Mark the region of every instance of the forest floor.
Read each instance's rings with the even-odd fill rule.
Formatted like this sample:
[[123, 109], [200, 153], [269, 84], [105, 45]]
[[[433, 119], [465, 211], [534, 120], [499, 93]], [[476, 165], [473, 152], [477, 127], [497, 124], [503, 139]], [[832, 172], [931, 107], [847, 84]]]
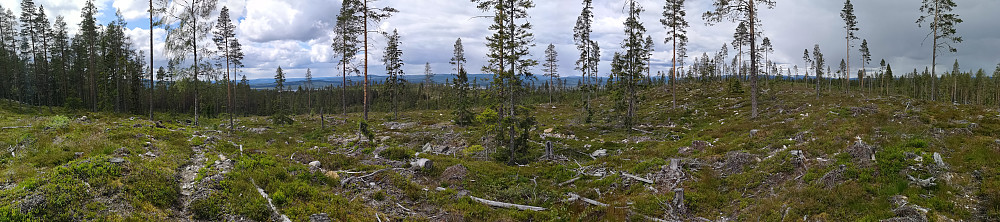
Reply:
[[[79, 221], [83, 220], [138, 221], [531, 221], [867, 221], [886, 220], [905, 221], [1000, 220], [1000, 114], [996, 108], [916, 100], [902, 96], [883, 96], [870, 92], [845, 94], [835, 89], [817, 98], [810, 86], [783, 82], [763, 86], [759, 118], [748, 118], [751, 110], [748, 93], [727, 93], [721, 85], [681, 84], [674, 109], [667, 88], [644, 89], [635, 126], [628, 130], [611, 122], [611, 97], [596, 98], [594, 123], [582, 123], [578, 100], [532, 105], [538, 123], [532, 133], [528, 165], [509, 166], [492, 159], [496, 150], [484, 136], [484, 126], [458, 126], [452, 123], [451, 110], [401, 111], [399, 119], [391, 120], [391, 113], [371, 113], [373, 140], [357, 137], [359, 113], [328, 116], [321, 131], [320, 115], [296, 115], [292, 125], [277, 125], [268, 117], [237, 117], [235, 129], [229, 132], [224, 118], [203, 118], [200, 126], [195, 126], [182, 114], [159, 114], [155, 123], [145, 117], [29, 106], [0, 100], [0, 210], [0, 221]], [[545, 155], [546, 143], [552, 143], [552, 155]], [[431, 162], [420, 167], [411, 166], [419, 160]]]

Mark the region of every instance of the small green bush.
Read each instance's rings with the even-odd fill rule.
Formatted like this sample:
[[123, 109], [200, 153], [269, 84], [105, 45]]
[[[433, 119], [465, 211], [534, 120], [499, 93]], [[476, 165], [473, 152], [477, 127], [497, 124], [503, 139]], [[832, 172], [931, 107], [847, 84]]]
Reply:
[[294, 124], [295, 121], [282, 112], [279, 111], [270, 117], [270, 121], [271, 119], [275, 125], [289, 125]]
[[70, 119], [68, 117], [60, 115], [56, 115], [58, 116], [53, 116], [46, 125], [47, 128], [58, 129], [60, 129], [66, 127], [70, 123]]
[[194, 218], [204, 220], [219, 220], [222, 212], [222, 202], [217, 196], [213, 195], [206, 198], [198, 199], [193, 200], [190, 204], [190, 208], [194, 215]]
[[415, 152], [399, 147], [391, 147], [387, 149], [380, 152], [380, 155], [386, 158], [391, 160], [404, 161], [413, 158]]
[[485, 148], [483, 146], [479, 145], [473, 145], [463, 150], [463, 154], [467, 155], [475, 155], [473, 154], [483, 151]]

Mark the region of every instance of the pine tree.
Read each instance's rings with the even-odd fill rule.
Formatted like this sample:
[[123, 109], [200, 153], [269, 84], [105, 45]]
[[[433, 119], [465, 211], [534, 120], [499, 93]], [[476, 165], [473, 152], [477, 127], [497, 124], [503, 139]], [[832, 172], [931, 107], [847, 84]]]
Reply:
[[845, 0], [844, 7], [841, 12], [840, 16], [846, 22], [844, 27], [847, 33], [845, 37], [846, 41], [847, 49], [846, 47], [847, 53], [846, 63], [843, 74], [846, 78], [844, 80], [846, 84], [845, 91], [849, 94], [850, 82], [850, 78], [849, 74], [850, 66], [850, 50], [853, 46], [852, 41], [859, 39], [855, 34], [856, 31], [858, 31], [857, 24], [858, 24], [856, 15], [854, 13], [854, 9], [853, 5], [849, 0]]
[[740, 22], [735, 31], [733, 37], [734, 39], [731, 44], [737, 51], [738, 63], [736, 64], [738, 69], [739, 70], [737, 74], [740, 78], [742, 80], [746, 78], [745, 68], [743, 65], [743, 46], [749, 44], [749, 32], [747, 28], [747, 23], [743, 22]]
[[862, 43], [860, 47], [859, 52], [861, 54], [862, 62], [861, 60], [862, 67], [861, 71], [862, 69], [861, 75], [859, 75], [860, 83], [862, 90], [865, 86], [865, 76], [867, 76], [867, 71], [865, 66], [871, 62], [871, 54], [868, 45], [867, 39], [863, 39]]
[[739, 21], [748, 23], [749, 31], [749, 38], [751, 57], [751, 88], [752, 111], [751, 118], [756, 118], [758, 114], [757, 101], [758, 94], [757, 79], [757, 62], [756, 37], [758, 34], [757, 29], [760, 22], [756, 9], [757, 5], [762, 4], [769, 9], [774, 7], [776, 1], [772, 0], [713, 0], [714, 10], [704, 13], [703, 17], [709, 24], [721, 22], [724, 18], [730, 21]]
[[[769, 60], [768, 55], [769, 53], [773, 53], [774, 49], [771, 41], [768, 37], [764, 37], [762, 41], [761, 48], [761, 50], [765, 56], [766, 70], [770, 70], [772, 66], [772, 61]], [[765, 79], [771, 75], [771, 72], [767, 72], [765, 75]]]
[[813, 62], [813, 66], [815, 69], [814, 73], [815, 73], [816, 78], [817, 100], [821, 93], [820, 88], [821, 90], [823, 72], [822, 68], [825, 64], [825, 60], [824, 60], [822, 52], [821, 52], [819, 44], [816, 44], [814, 47], [813, 56], [811, 61]]
[[952, 76], [953, 83], [952, 92], [952, 102], [954, 103], [958, 103], [958, 88], [958, 76], [962, 74], [959, 68], [959, 64], [957, 59], [956, 59], [953, 65], [953, 69], [951, 74]]
[[923, 0], [920, 9], [921, 12], [926, 14], [919, 17], [916, 22], [918, 27], [922, 27], [924, 22], [928, 22], [927, 26], [931, 29], [930, 35], [933, 41], [932, 48], [931, 79], [931, 100], [936, 101], [937, 88], [936, 81], [936, 62], [938, 49], [945, 49], [953, 53], [958, 51], [952, 45], [952, 43], [960, 43], [963, 41], [962, 37], [957, 36], [957, 31], [954, 26], [964, 21], [956, 14], [950, 13], [957, 5], [953, 0]]
[[[363, 121], [367, 122], [370, 104], [369, 103], [369, 95], [368, 60], [369, 56], [368, 45], [368, 36], [369, 28], [368, 30], [369, 23], [378, 23], [383, 20], [389, 18], [394, 13], [399, 12], [394, 8], [389, 7], [379, 8], [372, 8], [368, 7], [368, 3], [377, 1], [379, 0], [363, 0], [363, 6], [360, 11], [361, 15], [355, 14], [352, 16], [361, 16], [360, 20], [363, 26], [361, 30], [363, 34], [364, 64], [364, 84], [363, 88], [364, 92], [363, 105]], [[361, 129], [361, 131], [367, 131], [367, 129]], [[367, 123], [362, 124], [367, 126]]]
[[50, 47], [51, 56], [50, 69], [54, 77], [50, 79], [55, 86], [49, 90], [54, 91], [56, 101], [53, 105], [65, 103], [65, 99], [68, 95], [68, 86], [70, 83], [68, 79], [69, 71], [70, 45], [68, 31], [68, 25], [65, 21], [64, 17], [60, 15], [56, 17], [51, 34], [52, 36], [52, 43]]
[[335, 36], [332, 45], [336, 57], [339, 57], [338, 64], [342, 70], [341, 102], [343, 115], [347, 114], [347, 101], [346, 97], [347, 93], [347, 81], [346, 77], [348, 73], [358, 73], [358, 69], [352, 63], [355, 57], [360, 51], [360, 47], [361, 41], [360, 36], [363, 31], [362, 29], [363, 17], [354, 16], [361, 11], [363, 6], [361, 0], [343, 0], [340, 11], [337, 17], [337, 22], [334, 30]]
[[581, 12], [574, 27], [574, 41], [580, 53], [580, 55], [575, 64], [575, 70], [581, 71], [583, 78], [583, 83], [580, 88], [584, 89], [586, 96], [583, 106], [583, 121], [589, 124], [592, 113], [590, 106], [590, 101], [594, 90], [593, 86], [595, 75], [597, 75], [600, 58], [600, 50], [597, 42], [591, 39], [593, 18], [593, 13], [592, 0], [582, 0], [583, 7]]
[[[663, 8], [664, 10], [662, 14], [663, 17], [660, 21], [667, 31], [667, 37], [664, 43], [673, 43], [672, 52], [672, 66], [670, 77], [672, 100], [672, 107], [676, 109], [676, 83], [677, 72], [676, 74], [677, 61], [678, 43], [687, 41], [687, 29], [689, 25], [685, 19], [686, 13], [684, 7], [684, 0], [666, 0], [666, 4]], [[725, 43], [722, 47], [725, 48]]]
[[[399, 95], [400, 87], [402, 87], [403, 80], [402, 79], [403, 71], [402, 67], [404, 64], [402, 60], [402, 51], [400, 47], [400, 37], [397, 30], [393, 30], [392, 34], [386, 34], [387, 41], [387, 45], [384, 51], [383, 61], [388, 75], [385, 85], [390, 88], [392, 100], [393, 119], [398, 119], [398, 110], [397, 102]], [[429, 73], [429, 62], [426, 67]]]
[[646, 30], [641, 22], [639, 17], [643, 10], [641, 6], [635, 0], [631, 0], [626, 3], [628, 6], [628, 16], [624, 22], [626, 39], [622, 43], [622, 47], [626, 51], [615, 56], [617, 59], [612, 67], [616, 68], [613, 74], [617, 84], [616, 89], [619, 99], [618, 108], [625, 111], [621, 117], [623, 126], [627, 129], [631, 129], [635, 117], [638, 104], [638, 100], [637, 89], [639, 81], [645, 68], [644, 62], [649, 55], [644, 44], [643, 36], [645, 35]]
[[[509, 157], [500, 157], [499, 160], [506, 160], [507, 164], [512, 165], [525, 161], [524, 156], [527, 152], [530, 129], [536, 123], [528, 111], [528, 107], [521, 106], [519, 96], [524, 93], [524, 84], [522, 80], [533, 77], [529, 69], [539, 63], [535, 60], [528, 58], [530, 47], [534, 46], [533, 41], [534, 35], [528, 31], [533, 27], [529, 22], [525, 21], [519, 23], [518, 20], [526, 20], [528, 16], [528, 9], [533, 8], [535, 4], [530, 0], [471, 0], [482, 11], [493, 11], [493, 23], [488, 29], [495, 32], [487, 38], [487, 45], [489, 49], [488, 64], [483, 67], [483, 71], [494, 74], [494, 85], [504, 93], [498, 93], [498, 99], [496, 107], [507, 106], [502, 108], [501, 113], [505, 113], [501, 122], [500, 129], [508, 129], [507, 142], [504, 146], [509, 153]], [[507, 100], [504, 106], [502, 100]]]
[[74, 44], [78, 41], [81, 42], [82, 46], [86, 47], [84, 56], [87, 60], [86, 70], [88, 78], [90, 95], [89, 98], [91, 105], [92, 111], [97, 111], [97, 80], [96, 76], [97, 70], [96, 62], [97, 56], [98, 32], [99, 25], [97, 25], [96, 18], [97, 10], [93, 3], [93, 0], [88, 0], [81, 12], [82, 22], [81, 20], [80, 26], [81, 38], [74, 38]]
[[548, 85], [549, 97], [549, 103], [553, 103], [553, 88], [555, 83], [554, 80], [559, 78], [558, 69], [558, 53], [555, 49], [555, 45], [550, 44], [545, 51], [545, 64], [544, 62], [543, 67], [544, 76], [549, 77]]
[[167, 35], [165, 47], [172, 60], [182, 61], [186, 59], [187, 53], [190, 50], [193, 54], [193, 71], [192, 76], [194, 80], [194, 101], [195, 125], [199, 124], [199, 82], [200, 69], [201, 63], [198, 56], [198, 39], [206, 35], [210, 30], [205, 27], [210, 27], [208, 19], [217, 6], [218, 0], [160, 0], [162, 8], [166, 8], [164, 16], [161, 18], [162, 24], [166, 24]]
[[424, 84], [428, 85], [426, 86], [434, 85], [434, 71], [431, 70], [431, 64], [429, 61], [428, 63], [424, 63]]
[[311, 96], [313, 88], [313, 76], [310, 68], [307, 68], [307, 70], [305, 76], [306, 80], [305, 85], [306, 86], [305, 90], [307, 94], [307, 106], [310, 113], [311, 115], [312, 113], [312, 101], [313, 101]]
[[227, 101], [227, 107], [229, 110], [230, 122], [229, 127], [231, 131], [234, 126], [233, 113], [234, 104], [232, 93], [232, 89], [230, 77], [230, 66], [236, 49], [230, 48], [233, 46], [231, 40], [235, 38], [235, 26], [230, 18], [228, 7], [224, 6], [221, 10], [213, 34], [213, 40], [225, 61], [225, 65], [226, 73], [224, 79], [226, 85]]

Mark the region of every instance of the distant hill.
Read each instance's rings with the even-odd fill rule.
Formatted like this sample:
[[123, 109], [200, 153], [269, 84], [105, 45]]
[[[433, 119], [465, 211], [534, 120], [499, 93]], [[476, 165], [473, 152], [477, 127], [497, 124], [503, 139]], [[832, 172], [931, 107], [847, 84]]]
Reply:
[[[322, 77], [313, 79], [313, 88], [323, 88], [332, 85], [336, 87], [342, 85], [343, 81], [343, 77]], [[269, 89], [274, 88], [275, 84], [273, 79], [266, 78], [264, 79], [258, 79], [248, 80], [251, 88], [258, 89]], [[491, 74], [469, 74], [470, 83], [474, 81], [481, 87], [489, 85], [493, 75]], [[439, 84], [449, 83], [457, 76], [453, 74], [436, 74], [432, 79], [434, 83]], [[294, 89], [305, 85], [306, 78], [291, 78], [286, 80], [285, 86]], [[560, 79], [566, 81], [567, 87], [575, 87], [583, 78], [579, 76], [561, 77]], [[408, 82], [413, 83], [419, 83], [424, 81], [424, 75], [404, 75], [403, 79]], [[369, 81], [377, 83], [384, 82], [387, 76], [381, 75], [374, 75], [369, 77]], [[348, 76], [346, 79], [349, 84], [363, 82], [364, 78], [361, 76]], [[549, 78], [541, 76], [534, 76], [538, 79], [533, 81], [537, 84], [541, 84]]]

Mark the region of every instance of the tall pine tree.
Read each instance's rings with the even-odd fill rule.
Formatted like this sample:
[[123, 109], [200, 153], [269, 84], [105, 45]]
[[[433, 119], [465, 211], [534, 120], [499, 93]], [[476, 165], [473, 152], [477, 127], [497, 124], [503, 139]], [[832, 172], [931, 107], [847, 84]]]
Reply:
[[773, 8], [775, 4], [775, 0], [713, 0], [714, 9], [703, 14], [703, 18], [710, 24], [718, 23], [725, 19], [733, 22], [738, 21], [748, 23], [749, 42], [751, 55], [751, 69], [750, 73], [751, 83], [751, 91], [752, 111], [751, 118], [755, 118], [758, 114], [757, 102], [758, 92], [757, 80], [758, 66], [756, 43], [757, 30], [760, 23], [760, 19], [757, 13], [757, 6], [761, 4], [768, 8]]
[[672, 43], [672, 63], [670, 77], [672, 100], [672, 107], [676, 109], [676, 75], [678, 43], [687, 41], [687, 29], [689, 25], [685, 19], [686, 13], [684, 7], [684, 0], [666, 0], [666, 5], [663, 7], [664, 11], [662, 14], [664, 18], [659, 21], [663, 24], [667, 32], [667, 38], [665, 39], [665, 43]]
[[923, 0], [920, 10], [924, 15], [920, 16], [916, 22], [920, 28], [926, 22], [931, 31], [932, 45], [931, 80], [931, 100], [937, 101], [936, 62], [938, 49], [945, 49], [953, 53], [958, 51], [952, 45], [952, 43], [960, 43], [964, 40], [958, 34], [955, 25], [963, 22], [957, 14], [949, 13], [958, 5], [952, 0]]

